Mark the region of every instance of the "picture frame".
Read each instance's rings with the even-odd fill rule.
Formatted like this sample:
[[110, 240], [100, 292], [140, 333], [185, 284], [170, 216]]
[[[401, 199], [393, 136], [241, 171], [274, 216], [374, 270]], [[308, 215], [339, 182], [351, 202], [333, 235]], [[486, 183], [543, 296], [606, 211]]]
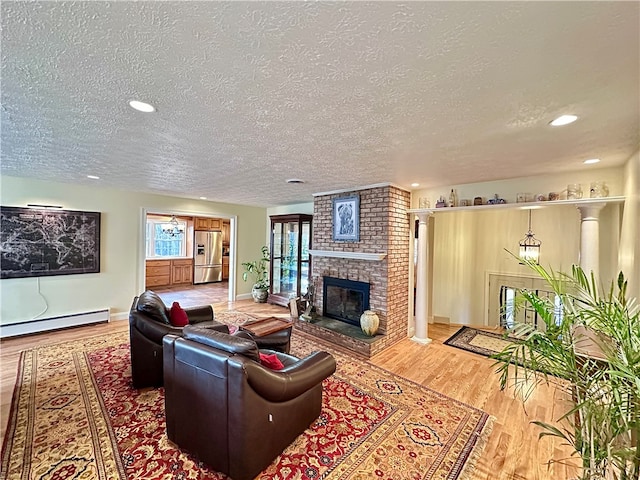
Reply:
[[100, 212], [38, 209], [18, 207], [0, 206], [0, 241], [2, 254], [0, 256], [0, 279], [63, 275], [100, 273]]
[[359, 218], [359, 195], [353, 195], [351, 196], [335, 198], [333, 200], [333, 241], [351, 241], [355, 242], [359, 241]]

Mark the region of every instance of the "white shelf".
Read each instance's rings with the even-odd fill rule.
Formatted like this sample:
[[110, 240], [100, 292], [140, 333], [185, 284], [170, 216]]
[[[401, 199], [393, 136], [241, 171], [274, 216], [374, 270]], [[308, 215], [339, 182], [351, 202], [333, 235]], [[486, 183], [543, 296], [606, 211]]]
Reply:
[[387, 255], [387, 253], [368, 253], [358, 252], [338, 251], [334, 251], [320, 250], [310, 249], [309, 252], [312, 256], [324, 257], [343, 258], [359, 260], [376, 261], [380, 261], [384, 259]]
[[533, 209], [557, 206], [564, 206], [571, 205], [575, 206], [604, 203], [619, 203], [624, 202], [625, 196], [617, 196], [615, 197], [610, 197], [592, 198], [572, 200], [564, 200], [518, 203], [512, 203], [485, 205], [458, 207], [426, 208], [428, 209], [409, 209], [407, 213], [438, 213], [460, 211], [485, 210], [488, 209]]

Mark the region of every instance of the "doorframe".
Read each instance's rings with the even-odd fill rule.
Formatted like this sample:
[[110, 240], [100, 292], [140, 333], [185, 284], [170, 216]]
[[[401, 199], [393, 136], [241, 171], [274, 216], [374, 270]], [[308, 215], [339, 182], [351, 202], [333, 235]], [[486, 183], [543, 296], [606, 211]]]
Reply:
[[485, 326], [490, 327], [494, 326], [489, 323], [491, 312], [491, 295], [492, 291], [491, 286], [491, 281], [492, 277], [496, 277], [496, 281], [500, 277], [507, 277], [519, 280], [528, 283], [532, 289], [542, 290], [546, 285], [545, 280], [537, 276], [524, 275], [522, 274], [508, 272], [486, 271], [485, 274], [485, 288], [484, 286], [485, 293], [484, 324]]
[[237, 215], [232, 215], [228, 214], [183, 210], [164, 207], [141, 207], [138, 233], [137, 272], [137, 277], [136, 281], [137, 291], [136, 295], [143, 290], [145, 285], [146, 255], [146, 246], [145, 242], [146, 230], [146, 223], [147, 215], [151, 213], [173, 215], [198, 217], [219, 218], [230, 220], [229, 261], [228, 301], [235, 301], [236, 297], [236, 267], [235, 269], [237, 254]]
[[485, 327], [490, 327], [489, 319], [491, 318], [491, 281], [492, 277], [508, 277], [516, 279], [521, 279], [527, 281], [532, 281], [536, 278], [528, 275], [523, 275], [519, 273], [507, 272], [498, 272], [494, 270], [488, 270], [484, 272], [484, 316], [483, 323]]

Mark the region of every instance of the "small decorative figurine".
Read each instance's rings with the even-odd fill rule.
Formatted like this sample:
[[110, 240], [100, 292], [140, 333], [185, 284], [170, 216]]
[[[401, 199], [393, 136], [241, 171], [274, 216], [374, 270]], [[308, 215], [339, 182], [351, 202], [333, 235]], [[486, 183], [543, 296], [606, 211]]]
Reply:
[[494, 194], [494, 198], [491, 199], [486, 203], [494, 205], [497, 204], [505, 204], [506, 202], [506, 201], [498, 196], [498, 194]]
[[307, 292], [303, 297], [307, 304], [304, 312], [300, 317], [300, 319], [309, 322], [313, 321], [315, 311], [314, 302], [314, 296], [315, 298], [314, 289], [314, 285], [309, 285]]

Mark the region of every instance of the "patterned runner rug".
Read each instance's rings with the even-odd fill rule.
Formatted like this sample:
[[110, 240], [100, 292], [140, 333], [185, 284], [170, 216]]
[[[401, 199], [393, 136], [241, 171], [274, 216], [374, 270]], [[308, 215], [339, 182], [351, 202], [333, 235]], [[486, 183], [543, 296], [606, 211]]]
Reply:
[[[31, 349], [22, 353], [6, 437], [2, 449], [1, 479], [226, 479], [175, 447], [166, 438], [162, 388], [136, 391], [131, 387], [128, 332]], [[322, 412], [319, 418], [257, 478], [264, 479], [430, 479], [470, 479], [475, 459], [480, 453], [490, 431], [491, 418], [484, 412], [394, 375], [369, 363], [351, 359], [320, 344], [337, 358], [337, 373], [325, 381]], [[319, 344], [293, 334], [291, 352], [300, 357], [319, 348]]]
[[443, 343], [444, 344], [486, 356], [491, 356], [501, 351], [513, 342], [508, 340], [501, 334], [480, 330], [464, 326]]

